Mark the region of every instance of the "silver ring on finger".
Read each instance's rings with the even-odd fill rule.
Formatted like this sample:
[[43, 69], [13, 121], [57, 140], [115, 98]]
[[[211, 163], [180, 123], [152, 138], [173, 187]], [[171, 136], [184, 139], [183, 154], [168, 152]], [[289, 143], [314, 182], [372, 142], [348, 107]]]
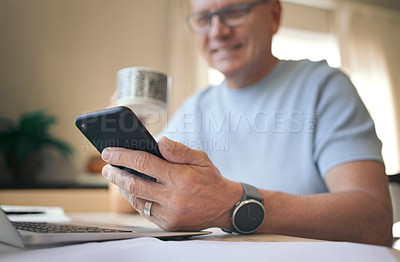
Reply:
[[143, 212], [144, 212], [145, 215], [149, 217], [153, 215], [151, 215], [151, 210], [153, 202], [151, 201], [146, 201]]

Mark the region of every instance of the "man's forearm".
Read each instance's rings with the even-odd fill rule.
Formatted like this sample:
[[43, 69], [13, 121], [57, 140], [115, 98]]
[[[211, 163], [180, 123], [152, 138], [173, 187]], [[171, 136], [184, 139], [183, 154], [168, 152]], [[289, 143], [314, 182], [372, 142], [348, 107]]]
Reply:
[[305, 237], [330, 240], [348, 241], [391, 246], [392, 242], [392, 215], [390, 202], [380, 201], [367, 193], [362, 191], [351, 191], [312, 195], [310, 196], [298, 196], [272, 191], [264, 191], [260, 190], [265, 200], [266, 218], [264, 223], [259, 232], [271, 233]]

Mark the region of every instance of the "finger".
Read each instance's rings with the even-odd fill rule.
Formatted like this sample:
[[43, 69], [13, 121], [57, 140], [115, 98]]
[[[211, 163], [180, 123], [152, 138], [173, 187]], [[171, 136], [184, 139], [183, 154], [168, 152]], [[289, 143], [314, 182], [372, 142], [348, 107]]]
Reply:
[[120, 189], [121, 195], [125, 197], [130, 204], [137, 210], [140, 215], [161, 228], [168, 231], [194, 231], [201, 230], [197, 224], [191, 224], [183, 225], [178, 222], [177, 218], [170, 209], [157, 202], [152, 202], [150, 212], [151, 216], [146, 215], [144, 212], [146, 202], [150, 200], [132, 197], [129, 193], [122, 189]]
[[186, 164], [190, 164], [202, 166], [208, 165], [208, 156], [204, 151], [192, 149], [181, 143], [176, 142], [171, 140], [164, 136], [160, 138], [158, 143], [159, 149], [164, 158], [168, 161], [174, 163]]
[[107, 165], [103, 167], [102, 172], [103, 176], [107, 179], [112, 183], [116, 185], [122, 190], [126, 191], [130, 195], [124, 196], [131, 204], [134, 202], [134, 198], [139, 198], [148, 199], [152, 201], [158, 202], [165, 198], [164, 190], [160, 183], [153, 182], [149, 180], [141, 178], [119, 168]]
[[131, 194], [127, 191], [122, 188], [118, 187], [120, 193], [123, 197], [123, 198], [127, 200], [130, 205], [138, 212], [141, 213], [141, 211], [138, 204], [139, 198], [138, 198]]
[[[133, 207], [137, 210], [140, 215], [153, 223], [157, 225], [161, 225], [161, 221], [158, 215], [158, 210], [159, 210], [161, 206], [156, 202], [152, 202], [152, 203], [150, 211], [151, 216], [146, 216], [148, 215], [144, 214], [144, 210], [146, 203], [148, 200], [137, 198], [133, 199], [131, 198], [126, 199], [130, 202]], [[121, 195], [126, 196], [130, 196], [128, 192], [121, 190]], [[133, 200], [132, 204], [129, 199]]]
[[[135, 207], [142, 216], [146, 218], [154, 217], [155, 219], [157, 216], [157, 210], [159, 206], [160, 205], [156, 202], [144, 199], [136, 199], [136, 204], [135, 202], [136, 207]], [[152, 203], [151, 205], [150, 212], [150, 216], [146, 215], [144, 211], [146, 203], [148, 201]]]
[[[152, 203], [150, 211], [151, 216], [145, 215], [144, 211], [147, 200], [143, 199], [136, 199], [134, 204], [135, 209], [139, 212], [141, 216], [145, 218], [151, 222], [157, 225], [161, 228], [168, 231], [195, 231], [200, 230], [199, 226], [195, 224], [193, 225], [189, 224], [187, 225], [183, 225], [179, 223], [175, 215], [170, 213], [171, 211], [162, 206], [160, 203], [154, 202]], [[127, 193], [121, 192], [122, 196]], [[169, 220], [173, 217], [173, 221]]]
[[152, 154], [142, 151], [131, 150], [123, 148], [109, 147], [103, 150], [102, 155], [103, 160], [113, 165], [122, 166], [133, 169], [137, 171], [150, 176], [156, 178], [158, 182], [162, 182], [162, 175], [169, 171], [173, 167], [169, 166], [168, 162]]

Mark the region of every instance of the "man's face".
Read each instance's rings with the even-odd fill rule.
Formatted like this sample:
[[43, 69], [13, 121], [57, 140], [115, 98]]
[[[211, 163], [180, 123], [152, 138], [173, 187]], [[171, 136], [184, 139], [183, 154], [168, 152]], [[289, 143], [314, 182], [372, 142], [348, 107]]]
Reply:
[[[217, 15], [212, 18], [211, 26], [208, 32], [196, 35], [203, 54], [211, 66], [215, 68], [228, 77], [239, 74], [249, 75], [249, 71], [262, 67], [272, 57], [271, 52], [271, 43], [273, 34], [275, 34], [279, 26], [280, 9], [275, 6], [280, 4], [275, 0], [271, 0], [266, 4], [257, 5], [250, 10], [245, 24], [237, 27], [231, 27], [224, 25], [219, 19]], [[196, 12], [205, 11], [212, 12], [231, 4], [238, 3], [252, 3], [259, 0], [191, 0], [192, 12]]]

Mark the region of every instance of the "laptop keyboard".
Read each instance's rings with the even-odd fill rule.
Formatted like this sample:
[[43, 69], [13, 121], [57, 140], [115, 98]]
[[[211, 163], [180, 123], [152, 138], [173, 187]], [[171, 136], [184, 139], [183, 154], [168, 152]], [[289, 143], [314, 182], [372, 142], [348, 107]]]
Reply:
[[105, 233], [128, 232], [132, 232], [130, 231], [119, 230], [113, 229], [97, 227], [63, 224], [48, 223], [42, 222], [12, 222], [12, 223], [16, 229], [21, 230], [33, 232], [44, 233]]

